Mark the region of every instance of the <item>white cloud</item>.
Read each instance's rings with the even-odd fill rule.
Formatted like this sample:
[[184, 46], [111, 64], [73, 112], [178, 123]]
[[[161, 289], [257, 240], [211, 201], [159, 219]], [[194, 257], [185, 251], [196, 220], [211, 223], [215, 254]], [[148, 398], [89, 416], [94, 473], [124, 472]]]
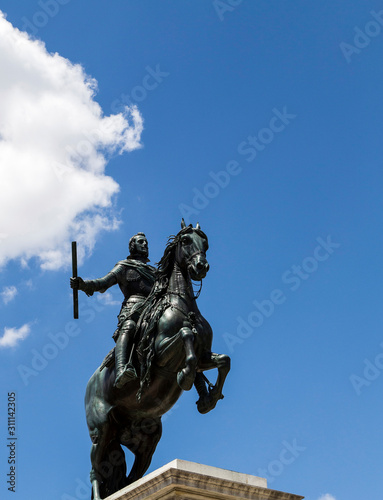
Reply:
[[335, 497], [330, 494], [327, 493], [327, 494], [321, 496], [318, 500], [336, 500]]
[[24, 284], [29, 290], [33, 290], [34, 288], [33, 282], [32, 279], [30, 279], [26, 281], [25, 280]]
[[118, 184], [109, 176], [105, 176], [105, 167], [110, 156], [139, 148], [143, 122], [136, 107], [127, 108], [123, 114], [104, 116], [101, 107], [94, 100], [96, 81], [88, 77], [80, 65], [72, 63], [58, 54], [49, 54], [42, 42], [29, 39], [28, 35], [14, 28], [0, 12], [0, 65], [1, 69], [0, 90], [0, 211], [3, 215], [0, 225], [0, 266], [12, 259], [19, 259], [25, 265], [30, 258], [37, 257], [43, 269], [57, 269], [70, 262], [70, 241], [75, 238], [79, 243], [79, 262], [83, 258], [85, 250], [90, 252], [100, 231], [117, 229], [119, 222], [113, 211], [113, 199], [119, 190]]
[[2, 337], [0, 337], [0, 348], [4, 348], [13, 347], [20, 341], [25, 339], [29, 335], [31, 330], [29, 324], [26, 324], [21, 327], [17, 329], [18, 328], [10, 328], [4, 327], [4, 333]]
[[0, 294], [3, 300], [4, 304], [7, 304], [14, 299], [18, 292], [16, 287], [14, 286], [7, 286], [9, 287], [4, 287], [2, 292]]
[[114, 299], [113, 295], [109, 292], [105, 292], [105, 293], [98, 295], [97, 294], [97, 299], [102, 303], [105, 305], [115, 306], [116, 305], [121, 305], [122, 301], [122, 299], [120, 300], [114, 300]]

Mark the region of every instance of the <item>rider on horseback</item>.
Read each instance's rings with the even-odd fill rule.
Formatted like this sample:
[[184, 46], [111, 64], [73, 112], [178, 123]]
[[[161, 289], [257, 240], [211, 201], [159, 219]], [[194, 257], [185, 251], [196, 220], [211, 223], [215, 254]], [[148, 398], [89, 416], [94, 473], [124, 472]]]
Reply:
[[[181, 229], [177, 235], [170, 237], [163, 256], [158, 264], [158, 271], [147, 265], [147, 241], [142, 233], [131, 239], [130, 256], [116, 265], [112, 272], [100, 280], [82, 282], [80, 288], [86, 292], [104, 291], [110, 286], [118, 282], [125, 298], [119, 317], [119, 322], [116, 334], [116, 368], [108, 357], [94, 372], [87, 385], [85, 400], [87, 424], [92, 442], [91, 451], [91, 469], [92, 499], [101, 500], [142, 477], [148, 468], [162, 433], [161, 417], [172, 408], [184, 390], [190, 390], [194, 384], [199, 395], [197, 408], [200, 413], [206, 413], [212, 410], [223, 396], [222, 389], [230, 367], [230, 357], [212, 352], [212, 328], [198, 309], [192, 281], [204, 279], [209, 269], [206, 254], [208, 247], [208, 239], [199, 226], [187, 226], [182, 220]], [[113, 386], [116, 371], [123, 374], [130, 371], [126, 361], [134, 343], [138, 346], [133, 352], [135, 361], [140, 362], [140, 378], [133, 379], [121, 389], [116, 390]], [[127, 478], [123, 446], [136, 456]], [[218, 374], [214, 385], [207, 381], [203, 372], [217, 368]], [[129, 346], [125, 359], [119, 349], [121, 341]], [[126, 375], [120, 375], [119, 380], [124, 380]], [[155, 284], [148, 294], [155, 277]], [[106, 472], [105, 464], [111, 465]]]
[[120, 389], [129, 381], [136, 378], [137, 374], [132, 362], [133, 346], [135, 337], [137, 322], [146, 299], [152, 289], [156, 275], [156, 269], [148, 264], [148, 243], [144, 233], [138, 233], [129, 240], [129, 250], [130, 254], [125, 260], [119, 261], [108, 274], [100, 279], [84, 281], [80, 278], [71, 278], [71, 287], [80, 289], [90, 296], [96, 291], [103, 293], [113, 285], [118, 284], [124, 296], [124, 300], [118, 318], [118, 326], [112, 338], [116, 341], [115, 354], [116, 373], [115, 386]]

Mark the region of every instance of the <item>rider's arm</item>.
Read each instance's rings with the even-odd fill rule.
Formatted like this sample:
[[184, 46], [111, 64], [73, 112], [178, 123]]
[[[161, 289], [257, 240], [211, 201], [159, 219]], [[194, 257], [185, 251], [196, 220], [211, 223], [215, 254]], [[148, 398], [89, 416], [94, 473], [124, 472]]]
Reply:
[[90, 297], [96, 291], [103, 293], [109, 288], [114, 285], [118, 283], [118, 273], [120, 270], [120, 266], [116, 265], [108, 274], [101, 278], [93, 280], [86, 280], [82, 282], [78, 287], [83, 291]]
[[103, 293], [112, 286], [117, 283], [117, 279], [115, 275], [111, 273], [109, 273], [102, 278], [97, 279], [93, 280], [87, 280], [83, 281], [80, 289], [84, 291], [90, 297], [96, 291]]

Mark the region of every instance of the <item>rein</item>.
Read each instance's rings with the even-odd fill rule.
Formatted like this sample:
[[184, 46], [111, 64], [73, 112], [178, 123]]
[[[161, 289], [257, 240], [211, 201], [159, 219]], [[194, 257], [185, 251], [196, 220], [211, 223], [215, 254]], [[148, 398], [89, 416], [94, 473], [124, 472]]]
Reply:
[[[175, 292], [167, 291], [166, 293], [178, 296], [183, 299], [187, 297], [188, 295], [191, 296], [187, 293]], [[192, 296], [192, 299], [197, 300], [199, 297], [201, 293], [203, 284], [203, 280], [200, 280], [200, 285], [199, 289], [196, 293], [196, 294]], [[194, 289], [193, 292], [194, 294]]]
[[[173, 304], [169, 301], [167, 301], [167, 306], [171, 308], [172, 309], [176, 310], [181, 313], [184, 317], [188, 318], [192, 328], [192, 332], [197, 335], [196, 324], [196, 316], [195, 312], [192, 311], [186, 312], [181, 308], [174, 304]], [[175, 295], [180, 297], [182, 300], [186, 300], [182, 297], [181, 293], [175, 292], [166, 292], [169, 294]]]
[[[196, 301], [200, 295], [202, 290], [203, 280], [200, 280], [200, 287], [196, 294], [195, 296], [194, 294], [194, 298]], [[194, 290], [193, 291], [194, 293]]]

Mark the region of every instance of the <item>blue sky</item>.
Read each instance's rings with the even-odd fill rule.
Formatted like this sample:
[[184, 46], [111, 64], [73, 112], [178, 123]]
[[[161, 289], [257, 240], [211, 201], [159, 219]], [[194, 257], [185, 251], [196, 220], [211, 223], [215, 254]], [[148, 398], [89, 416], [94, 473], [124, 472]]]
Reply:
[[[100, 297], [80, 295], [80, 319], [74, 323], [70, 288], [70, 240], [78, 240], [80, 277], [100, 278], [128, 253], [129, 236], [143, 230], [148, 237], [152, 264], [161, 258], [168, 236], [179, 231], [181, 216], [195, 225], [198, 220], [209, 238], [209, 271], [198, 303], [214, 330], [214, 351], [231, 355], [233, 365], [224, 389], [225, 397], [209, 415], [197, 414], [195, 390], [185, 393], [164, 420], [164, 431], [149, 471], [178, 458], [268, 478], [269, 488], [304, 495], [307, 500], [356, 500], [381, 497], [382, 431], [383, 352], [381, 255], [383, 87], [381, 65], [383, 50], [383, 5], [376, 1], [303, 2], [233, 0], [76, 2], [72, 0], [2, 1], [0, 48], [0, 177], [2, 186], [0, 236], [0, 327], [2, 444], [0, 448], [1, 498], [79, 500], [89, 496], [90, 445], [82, 403], [87, 380], [113, 345], [112, 338], [121, 301], [118, 288]], [[17, 493], [7, 491], [8, 456], [6, 419], [8, 391], [17, 393]]]

